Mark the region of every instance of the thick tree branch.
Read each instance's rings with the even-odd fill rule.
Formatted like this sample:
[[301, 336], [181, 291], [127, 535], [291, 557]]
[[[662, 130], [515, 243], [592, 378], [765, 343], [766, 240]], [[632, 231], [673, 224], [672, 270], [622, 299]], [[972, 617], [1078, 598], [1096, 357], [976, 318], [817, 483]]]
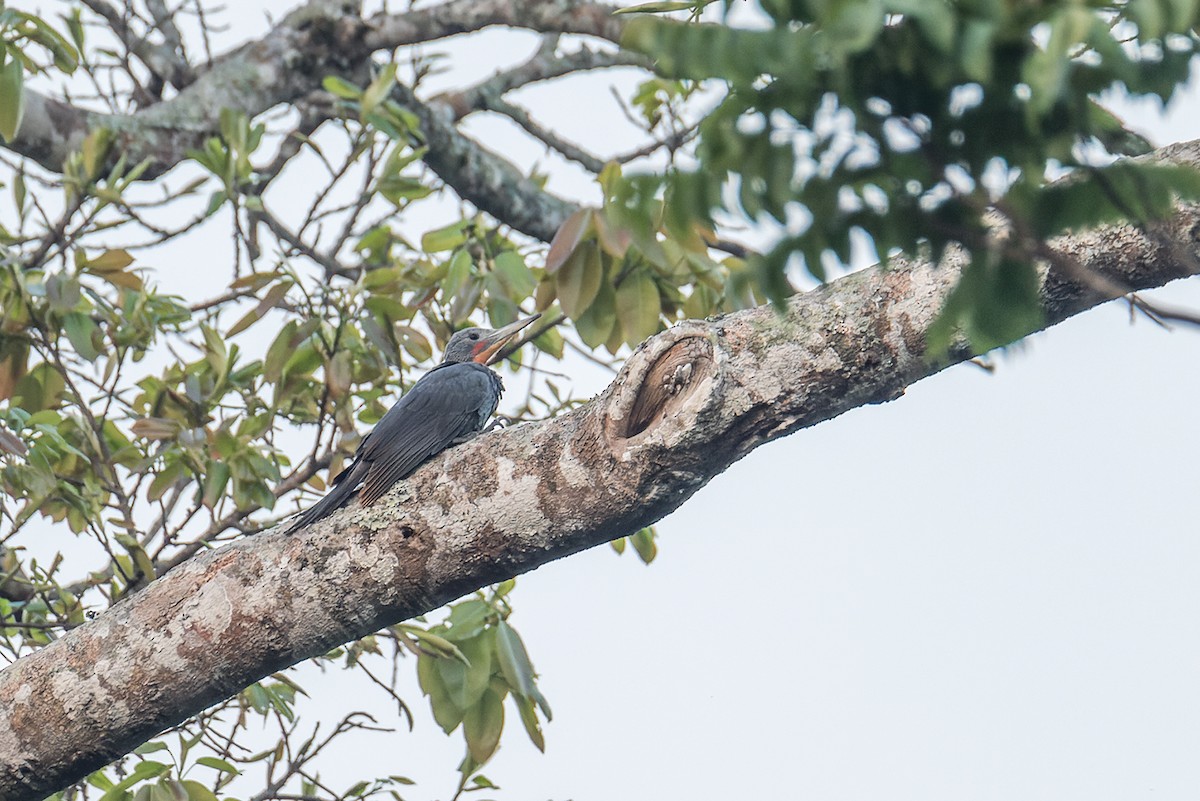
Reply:
[[276, 105], [300, 98], [330, 73], [344, 74], [365, 64], [361, 43], [362, 23], [356, 16], [339, 14], [338, 7], [323, 0], [314, 0], [291, 14], [261, 39], [247, 44], [221, 57], [176, 97], [130, 115], [94, 113], [28, 90], [26, 112], [16, 138], [6, 146], [52, 171], [60, 171], [67, 156], [78, 149], [87, 133], [100, 127], [111, 129], [116, 135], [116, 151], [124, 153], [132, 164], [149, 158], [151, 165], [142, 179], [157, 177], [186, 158], [187, 151], [197, 148], [218, 130], [221, 108], [235, 109], [253, 117]]
[[[862, 405], [894, 399], [910, 384], [974, 354], [961, 344], [946, 363], [929, 364], [924, 357], [925, 333], [961, 270], [961, 255], [952, 253], [940, 268], [913, 262], [866, 270], [789, 301], [785, 315], [766, 307], [679, 325], [645, 342], [602, 396], [569, 414], [487, 435], [442, 454], [370, 508], [352, 507], [293, 535], [271, 532], [193, 558], [101, 616], [0, 672], [0, 799], [34, 801], [80, 778], [148, 738], [269, 673], [395, 622], [427, 612], [463, 594], [629, 532], [665, 516], [733, 462], [764, 443]], [[1058, 252], [1124, 287], [1142, 290], [1192, 273], [1200, 211], [1185, 207], [1151, 236], [1132, 227], [1113, 227], [1056, 242]], [[1046, 324], [1053, 324], [1108, 299], [1064, 276], [1045, 269], [1042, 292]]]
[[117, 115], [91, 111], [27, 90], [26, 113], [16, 139], [4, 146], [58, 173], [68, 155], [78, 150], [86, 134], [100, 126], [117, 133], [116, 151], [125, 154], [131, 163], [151, 160], [143, 179], [155, 178], [177, 164], [218, 130], [219, 116], [223, 107], [243, 112], [252, 118], [279, 104], [294, 101], [316, 88], [327, 75], [335, 74], [367, 79], [370, 55], [378, 50], [419, 43], [499, 24], [554, 33], [580, 33], [616, 40], [626, 20], [612, 16], [613, 6], [570, 0], [460, 0], [402, 13], [377, 15], [366, 21], [340, 0], [312, 0], [287, 16], [266, 35], [217, 58], [178, 95], [132, 115]]
[[397, 84], [392, 93], [394, 98], [417, 114], [430, 149], [423, 160], [462, 198], [496, 218], [530, 236], [549, 243], [569, 215], [576, 209], [575, 205], [544, 190], [509, 161], [462, 134], [454, 124], [454, 111], [449, 105], [438, 102], [426, 104], [418, 100], [407, 86]]

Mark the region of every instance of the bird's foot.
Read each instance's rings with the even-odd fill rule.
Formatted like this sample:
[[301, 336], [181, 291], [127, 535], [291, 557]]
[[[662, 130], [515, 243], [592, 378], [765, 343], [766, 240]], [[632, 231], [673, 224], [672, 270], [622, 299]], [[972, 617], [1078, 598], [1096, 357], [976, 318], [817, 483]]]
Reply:
[[505, 415], [496, 415], [488, 427], [486, 427], [482, 433], [488, 433], [496, 430], [505, 428], [517, 422], [514, 418], [509, 417]]
[[460, 436], [452, 440], [450, 444], [451, 446], [463, 444], [483, 434], [507, 427], [517, 421], [512, 418], [502, 415], [497, 415], [489, 425], [477, 432], [471, 432]]

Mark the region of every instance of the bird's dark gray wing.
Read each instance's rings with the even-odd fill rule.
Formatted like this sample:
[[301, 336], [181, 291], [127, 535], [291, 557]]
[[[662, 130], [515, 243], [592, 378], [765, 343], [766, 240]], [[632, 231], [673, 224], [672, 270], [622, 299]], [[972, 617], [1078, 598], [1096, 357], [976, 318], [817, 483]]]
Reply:
[[396, 482], [412, 473], [418, 466], [462, 437], [480, 430], [494, 409], [499, 396], [489, 369], [471, 362], [442, 366], [422, 377], [379, 422], [364, 442], [356, 457], [369, 465], [359, 498], [361, 503], [370, 504], [376, 501]]

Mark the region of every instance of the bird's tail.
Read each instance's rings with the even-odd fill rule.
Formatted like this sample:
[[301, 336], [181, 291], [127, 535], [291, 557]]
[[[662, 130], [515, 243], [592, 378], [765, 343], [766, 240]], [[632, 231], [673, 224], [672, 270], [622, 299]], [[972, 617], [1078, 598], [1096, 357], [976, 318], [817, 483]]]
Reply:
[[327, 517], [352, 499], [368, 472], [369, 465], [363, 461], [359, 461], [338, 475], [331, 490], [315, 504], [301, 513], [285, 533], [291, 532]]

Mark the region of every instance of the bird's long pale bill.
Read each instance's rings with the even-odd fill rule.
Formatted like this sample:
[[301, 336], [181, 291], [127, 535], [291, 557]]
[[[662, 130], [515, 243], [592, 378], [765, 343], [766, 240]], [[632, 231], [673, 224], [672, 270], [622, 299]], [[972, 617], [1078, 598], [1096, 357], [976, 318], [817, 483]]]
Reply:
[[540, 314], [536, 314], [491, 332], [485, 339], [487, 346], [475, 357], [475, 361], [484, 364], [489, 365], [499, 360], [498, 355], [502, 347], [513, 337], [540, 317]]

